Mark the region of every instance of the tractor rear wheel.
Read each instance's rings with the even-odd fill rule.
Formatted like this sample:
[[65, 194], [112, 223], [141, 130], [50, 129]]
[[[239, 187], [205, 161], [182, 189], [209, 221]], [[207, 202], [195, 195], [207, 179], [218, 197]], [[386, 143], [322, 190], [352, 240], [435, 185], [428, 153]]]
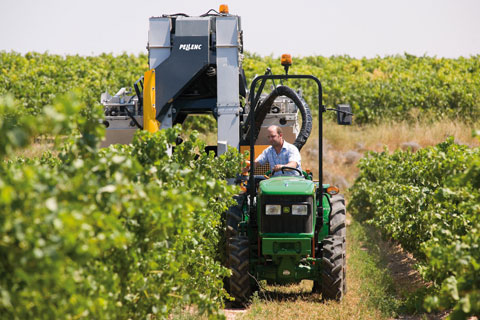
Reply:
[[345, 285], [345, 237], [327, 236], [322, 242], [322, 274], [321, 281], [322, 295], [323, 299], [334, 300], [340, 301], [343, 297], [345, 293], [344, 291]]
[[232, 274], [229, 280], [229, 294], [235, 299], [234, 304], [241, 307], [245, 306], [249, 301], [252, 291], [249, 273], [249, 242], [247, 237], [243, 236], [237, 236], [228, 239], [228, 244], [229, 252], [228, 263], [231, 270]]

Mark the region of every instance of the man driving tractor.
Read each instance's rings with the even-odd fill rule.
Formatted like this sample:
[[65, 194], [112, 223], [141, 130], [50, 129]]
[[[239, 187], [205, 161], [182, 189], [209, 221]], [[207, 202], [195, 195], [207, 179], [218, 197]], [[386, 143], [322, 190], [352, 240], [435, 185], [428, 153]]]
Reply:
[[[290, 167], [295, 168], [301, 171], [301, 158], [300, 153], [297, 147], [289, 143], [283, 139], [283, 134], [282, 130], [279, 126], [273, 125], [268, 128], [268, 138], [271, 145], [262, 152], [256, 159], [254, 163], [255, 168], [260, 165], [263, 165], [268, 162], [273, 175], [280, 175], [283, 167]], [[284, 170], [284, 175], [298, 175], [297, 171], [289, 170]], [[248, 172], [249, 166], [244, 169], [244, 172]]]

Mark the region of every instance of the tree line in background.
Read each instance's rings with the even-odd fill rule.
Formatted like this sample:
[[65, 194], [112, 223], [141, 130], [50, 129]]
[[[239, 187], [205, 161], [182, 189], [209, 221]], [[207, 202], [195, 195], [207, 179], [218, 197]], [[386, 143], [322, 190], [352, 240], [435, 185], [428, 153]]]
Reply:
[[[345, 56], [334, 56], [330, 57], [314, 56], [299, 58], [294, 58], [290, 74], [311, 74], [322, 80], [324, 104], [331, 107], [341, 103], [348, 103], [352, 105], [356, 123], [373, 123], [386, 120], [401, 120], [416, 119], [420, 112], [432, 118], [449, 117], [469, 121], [477, 121], [480, 116], [480, 57], [451, 59], [420, 56], [405, 55], [358, 59]], [[80, 89], [82, 100], [88, 105], [95, 105], [100, 99], [100, 94], [106, 90], [113, 94], [122, 87], [132, 87], [134, 82], [141, 77], [148, 68], [148, 55], [118, 55], [104, 54], [92, 57], [72, 56], [64, 56], [35, 53], [24, 54], [0, 52], [0, 96], [8, 93], [17, 98], [26, 109], [35, 114], [44, 106], [52, 103], [55, 96], [76, 88]], [[246, 53], [242, 64], [249, 84], [255, 75], [262, 75], [268, 67], [276, 74], [285, 73], [278, 59]], [[313, 83], [290, 80], [288, 85], [296, 89], [301, 89], [309, 105], [318, 105], [316, 87]]]

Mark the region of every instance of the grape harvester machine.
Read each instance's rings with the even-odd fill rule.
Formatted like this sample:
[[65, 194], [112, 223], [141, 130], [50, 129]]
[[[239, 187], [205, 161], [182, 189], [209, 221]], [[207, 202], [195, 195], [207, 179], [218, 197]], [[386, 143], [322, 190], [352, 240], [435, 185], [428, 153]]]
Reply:
[[[106, 92], [101, 97], [105, 113], [106, 138], [104, 145], [115, 143], [129, 143], [134, 132], [139, 129], [152, 132], [183, 123], [188, 116], [195, 114], [210, 114], [215, 118], [217, 125], [217, 145], [208, 149], [219, 155], [224, 154], [229, 146], [244, 152], [249, 150], [251, 163], [268, 146], [267, 127], [276, 125], [282, 128], [284, 138], [302, 150], [313, 128], [311, 111], [300, 93], [282, 84], [290, 79], [312, 81], [317, 87], [319, 139], [319, 175], [315, 181], [310, 173], [291, 168], [284, 169], [298, 171], [295, 175], [280, 175], [267, 179], [262, 174], [269, 170], [268, 165], [255, 169], [251, 166], [248, 178], [235, 180], [245, 186], [244, 191], [236, 196], [237, 204], [226, 211], [226, 266], [232, 270], [232, 276], [225, 281], [227, 290], [238, 304], [246, 304], [261, 279], [274, 284], [294, 283], [306, 279], [314, 280], [313, 290], [320, 292], [324, 298], [340, 300], [346, 292], [345, 272], [346, 268], [345, 249], [346, 234], [345, 217], [345, 202], [338, 189], [322, 182], [322, 114], [328, 110], [336, 111], [338, 124], [351, 124], [352, 113], [349, 105], [340, 105], [333, 109], [327, 109], [322, 102], [322, 84], [314, 75], [287, 74], [292, 63], [289, 55], [281, 56], [285, 74], [275, 75], [268, 68], [264, 75], [254, 78], [249, 89], [243, 67], [243, 36], [240, 17], [228, 13], [228, 6], [222, 5], [219, 11], [211, 10], [199, 17], [180, 13], [150, 18], [148, 38], [149, 70], [134, 83], [134, 96], [125, 87], [112, 97]], [[268, 81], [274, 85], [269, 95], [263, 92]]]

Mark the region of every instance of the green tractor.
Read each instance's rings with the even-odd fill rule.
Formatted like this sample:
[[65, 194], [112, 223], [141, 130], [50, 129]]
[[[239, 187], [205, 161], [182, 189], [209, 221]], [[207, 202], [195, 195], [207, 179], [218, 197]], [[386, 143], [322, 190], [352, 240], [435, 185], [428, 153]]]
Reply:
[[[260, 280], [265, 280], [269, 284], [285, 284], [298, 283], [303, 279], [313, 280], [313, 292], [322, 293], [323, 299], [341, 300], [346, 292], [346, 213], [344, 197], [338, 193], [338, 188], [322, 183], [322, 113], [328, 110], [337, 111], [338, 124], [345, 125], [351, 124], [351, 108], [347, 105], [340, 105], [335, 109], [326, 109], [322, 103], [322, 89], [320, 81], [312, 75], [288, 75], [288, 65], [285, 65], [286, 75], [274, 75], [269, 72], [253, 80], [250, 92], [250, 106], [258, 106], [261, 92], [267, 80], [310, 79], [318, 84], [319, 118], [319, 181], [314, 181], [312, 174], [293, 168], [286, 167], [281, 171], [294, 170], [296, 175], [282, 175], [268, 178], [262, 175], [255, 175], [253, 164], [250, 169], [246, 192], [236, 197], [237, 204], [229, 209], [226, 214], [227, 265], [233, 272], [226, 285], [229, 294], [235, 299], [234, 304], [241, 306], [248, 304], [252, 293], [258, 289]], [[252, 129], [249, 133], [250, 151], [250, 163], [254, 163], [256, 132]], [[249, 127], [254, 128], [260, 111], [252, 110]], [[299, 100], [291, 92], [287, 95], [294, 101]], [[257, 81], [261, 81], [258, 91], [255, 92]]]

